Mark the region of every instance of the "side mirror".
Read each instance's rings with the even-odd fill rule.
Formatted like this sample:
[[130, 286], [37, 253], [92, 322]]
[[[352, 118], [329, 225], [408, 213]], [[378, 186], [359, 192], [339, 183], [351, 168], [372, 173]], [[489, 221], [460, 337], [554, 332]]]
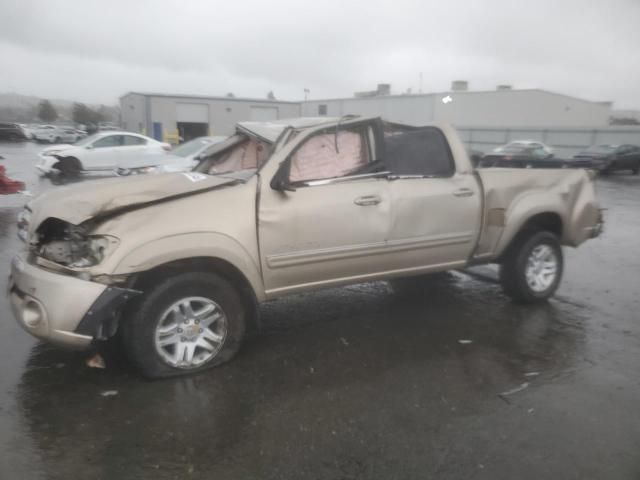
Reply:
[[87, 145], [88, 146], [84, 146], [86, 147], [84, 148], [89, 150], [95, 148], [91, 145]]
[[287, 191], [291, 192], [295, 192], [296, 190], [289, 182], [288, 177], [290, 160], [288, 159], [281, 163], [276, 173], [272, 179], [270, 183], [271, 189], [282, 192]]

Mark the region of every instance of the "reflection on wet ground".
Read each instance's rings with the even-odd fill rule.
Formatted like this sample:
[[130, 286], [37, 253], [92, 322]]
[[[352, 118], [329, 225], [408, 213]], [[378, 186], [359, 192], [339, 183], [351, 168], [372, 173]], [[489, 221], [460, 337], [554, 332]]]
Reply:
[[[598, 190], [608, 211], [606, 235], [577, 250], [567, 250], [567, 276], [558, 298], [547, 305], [526, 308], [507, 301], [496, 285], [457, 272], [427, 284], [418, 296], [395, 295], [383, 281], [294, 296], [262, 305], [264, 333], [249, 340], [236, 359], [227, 366], [189, 378], [152, 382], [141, 380], [118, 355], [117, 344], [106, 352], [107, 369], [90, 369], [84, 364], [88, 354], [65, 352], [36, 342], [15, 325], [4, 297], [0, 303], [0, 478], [312, 478], [316, 479], [395, 478], [635, 478], [640, 470], [640, 420], [635, 412], [640, 390], [637, 375], [639, 356], [638, 302], [640, 182], [637, 177], [615, 176], [599, 183]], [[0, 207], [0, 261], [5, 273], [0, 276], [0, 288], [5, 289], [7, 264], [17, 246], [14, 221], [21, 205], [15, 198]], [[30, 189], [53, 188], [33, 178], [28, 180]], [[11, 154], [0, 144], [0, 154], [10, 160]]]

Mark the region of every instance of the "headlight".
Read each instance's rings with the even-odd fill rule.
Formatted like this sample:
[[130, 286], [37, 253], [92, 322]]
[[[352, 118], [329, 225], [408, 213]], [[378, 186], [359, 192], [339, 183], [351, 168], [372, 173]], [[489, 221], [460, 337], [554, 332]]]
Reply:
[[38, 255], [45, 259], [70, 268], [82, 268], [89, 267], [99, 264], [111, 252], [116, 248], [119, 242], [117, 238], [110, 236], [88, 235], [83, 228], [55, 219], [47, 219], [38, 229], [38, 235], [39, 243], [36, 250]]
[[104, 236], [91, 236], [91, 237], [52, 241], [44, 245], [40, 249], [39, 254], [46, 259], [71, 268], [82, 268], [94, 266], [102, 262], [108, 252], [117, 245], [118, 241], [114, 237]]
[[18, 214], [17, 221], [18, 232], [17, 233], [19, 238], [24, 241], [28, 243], [29, 239], [28, 231], [31, 220], [31, 212], [26, 207]]

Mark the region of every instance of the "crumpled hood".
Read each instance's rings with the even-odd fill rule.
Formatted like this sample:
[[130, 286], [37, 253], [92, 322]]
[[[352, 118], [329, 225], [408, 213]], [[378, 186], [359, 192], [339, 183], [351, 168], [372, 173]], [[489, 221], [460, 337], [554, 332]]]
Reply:
[[40, 154], [51, 151], [60, 152], [60, 153], [67, 150], [77, 148], [70, 144], [58, 144], [50, 146], [49, 146], [40, 151]]
[[59, 187], [43, 194], [31, 201], [28, 206], [32, 213], [30, 228], [35, 230], [45, 218], [54, 217], [78, 225], [90, 219], [127, 210], [131, 208], [140, 208], [151, 204], [205, 191], [224, 185], [239, 182], [233, 178], [207, 175], [195, 172], [186, 172], [151, 175], [141, 175], [130, 177], [91, 181], [69, 186]]

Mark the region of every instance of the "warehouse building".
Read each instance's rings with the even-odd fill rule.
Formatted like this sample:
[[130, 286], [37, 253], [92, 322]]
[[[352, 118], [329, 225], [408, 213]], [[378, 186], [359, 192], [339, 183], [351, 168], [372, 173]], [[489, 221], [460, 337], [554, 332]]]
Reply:
[[130, 92], [120, 98], [123, 129], [145, 134], [174, 143], [205, 135], [227, 135], [232, 133], [237, 122], [247, 120], [264, 121], [303, 116], [324, 116], [337, 117], [350, 114], [380, 116], [391, 121], [420, 125], [436, 121], [450, 122], [459, 128], [595, 128], [608, 126], [612, 110], [612, 102], [596, 102], [538, 89], [516, 90], [505, 84], [492, 91], [469, 91], [467, 81], [454, 81], [450, 91], [437, 93], [392, 95], [390, 84], [380, 84], [376, 90], [355, 93], [353, 97], [322, 100], [308, 100], [300, 102], [262, 99], [176, 95]]
[[300, 102], [224, 97], [173, 95], [150, 93], [129, 92], [120, 98], [122, 128], [129, 131], [145, 134], [157, 139], [176, 143], [180, 140], [188, 140], [199, 136], [214, 135], [227, 135], [232, 133], [237, 122], [244, 120], [252, 120], [261, 121], [300, 116]]
[[419, 125], [431, 122], [442, 121], [451, 123], [458, 127], [599, 127], [608, 125], [612, 106], [610, 102], [595, 102], [537, 89], [516, 90], [507, 85], [502, 85], [493, 91], [469, 91], [467, 81], [454, 81], [450, 91], [424, 94], [389, 95], [389, 84], [381, 84], [376, 91], [357, 93], [354, 97], [302, 102], [301, 112], [302, 116], [340, 116], [348, 114], [369, 115], [381, 115], [387, 120]]

